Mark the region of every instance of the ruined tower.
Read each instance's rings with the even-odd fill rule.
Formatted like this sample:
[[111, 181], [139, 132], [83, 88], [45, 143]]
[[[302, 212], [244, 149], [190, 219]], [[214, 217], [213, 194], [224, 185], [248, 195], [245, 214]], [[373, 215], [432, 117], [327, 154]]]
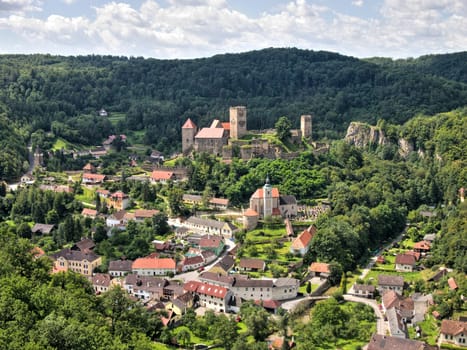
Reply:
[[189, 118], [188, 118], [184, 125], [182, 127], [182, 153], [186, 153], [193, 149], [195, 137], [197, 132], [197, 127], [195, 123]]
[[238, 139], [245, 135], [247, 131], [247, 111], [245, 106], [237, 106], [235, 107], [230, 107], [230, 138], [234, 139]]
[[302, 137], [306, 139], [311, 139], [312, 135], [312, 116], [310, 115], [302, 115], [301, 117], [301, 121], [300, 126]]

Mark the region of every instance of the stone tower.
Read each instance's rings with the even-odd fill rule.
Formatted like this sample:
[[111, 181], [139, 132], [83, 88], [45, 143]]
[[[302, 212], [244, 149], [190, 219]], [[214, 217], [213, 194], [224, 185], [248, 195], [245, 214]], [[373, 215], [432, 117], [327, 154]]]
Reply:
[[263, 198], [264, 202], [263, 207], [263, 218], [267, 217], [268, 216], [272, 216], [273, 210], [272, 186], [270, 185], [269, 176], [267, 176], [265, 184], [263, 187]]
[[300, 126], [302, 137], [306, 139], [311, 139], [312, 135], [312, 116], [310, 115], [302, 115], [301, 117], [301, 121]]
[[182, 153], [186, 153], [190, 151], [194, 146], [194, 142], [197, 131], [197, 127], [195, 123], [189, 118], [187, 120], [182, 127]]
[[245, 106], [237, 106], [235, 107], [230, 107], [229, 116], [230, 114], [230, 138], [234, 139], [238, 139], [245, 135], [247, 131], [247, 111]]

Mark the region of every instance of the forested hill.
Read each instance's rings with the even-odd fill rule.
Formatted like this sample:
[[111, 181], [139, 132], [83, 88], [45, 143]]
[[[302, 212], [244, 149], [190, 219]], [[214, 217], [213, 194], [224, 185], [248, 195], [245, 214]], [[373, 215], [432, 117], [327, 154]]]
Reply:
[[[86, 144], [95, 144], [112, 128], [116, 131], [143, 130], [142, 142], [166, 151], [177, 149], [177, 143], [167, 141], [180, 139], [180, 125], [189, 116], [201, 126], [207, 125], [213, 118], [227, 119], [229, 105], [239, 104], [248, 106], [248, 128], [253, 129], [271, 128], [279, 116], [287, 116], [298, 126], [300, 114], [314, 114], [314, 138], [342, 136], [349, 122], [358, 120], [373, 123], [380, 118], [399, 125], [418, 113], [430, 115], [464, 106], [467, 100], [467, 53], [428, 56], [406, 60], [374, 59], [362, 60], [333, 53], [293, 49], [265, 49], [246, 53], [218, 55], [210, 58], [186, 60], [164, 60], [103, 56], [66, 57], [45, 55], [0, 55], [0, 113], [32, 132], [38, 129], [50, 131], [70, 141]], [[126, 116], [115, 126], [93, 119], [101, 107], [113, 113], [119, 112]]]

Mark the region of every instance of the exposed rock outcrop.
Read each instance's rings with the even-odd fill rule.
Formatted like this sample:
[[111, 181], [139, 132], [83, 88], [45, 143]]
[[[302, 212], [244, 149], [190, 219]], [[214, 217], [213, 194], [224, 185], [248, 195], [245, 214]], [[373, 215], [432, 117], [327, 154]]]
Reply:
[[371, 126], [367, 124], [358, 122], [351, 122], [348, 128], [346, 133], [345, 140], [349, 143], [361, 148], [366, 147], [370, 145], [384, 145], [389, 143], [389, 142], [384, 133], [379, 127], [375, 126]]
[[402, 158], [406, 158], [408, 157], [410, 153], [414, 151], [414, 148], [413, 143], [405, 139], [402, 138], [398, 140], [399, 150], [399, 154]]

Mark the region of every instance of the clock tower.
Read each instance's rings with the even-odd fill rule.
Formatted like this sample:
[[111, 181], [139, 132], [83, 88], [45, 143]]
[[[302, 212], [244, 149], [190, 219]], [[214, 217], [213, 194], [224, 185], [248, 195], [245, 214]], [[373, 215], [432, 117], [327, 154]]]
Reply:
[[235, 107], [230, 107], [230, 138], [234, 139], [238, 139], [245, 135], [247, 131], [247, 111], [245, 106], [237, 106]]

